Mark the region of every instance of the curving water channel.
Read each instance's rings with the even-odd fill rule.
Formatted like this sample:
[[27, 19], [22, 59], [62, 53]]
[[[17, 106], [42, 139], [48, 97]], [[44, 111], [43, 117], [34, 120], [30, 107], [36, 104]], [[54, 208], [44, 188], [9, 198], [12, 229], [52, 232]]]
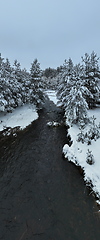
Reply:
[[17, 138], [11, 137], [1, 139], [0, 144], [1, 151], [0, 152], [0, 240], [79, 240], [100, 240], [100, 220], [97, 206], [96, 206], [94, 197], [90, 195], [88, 190], [85, 186], [81, 175], [76, 167], [62, 158], [62, 147], [67, 142], [66, 135], [66, 130], [64, 126], [54, 127], [48, 127], [47, 122], [52, 120], [61, 122], [61, 111], [52, 102], [48, 101], [45, 105], [44, 110], [40, 112], [40, 117], [33, 124], [23, 131], [18, 133]]

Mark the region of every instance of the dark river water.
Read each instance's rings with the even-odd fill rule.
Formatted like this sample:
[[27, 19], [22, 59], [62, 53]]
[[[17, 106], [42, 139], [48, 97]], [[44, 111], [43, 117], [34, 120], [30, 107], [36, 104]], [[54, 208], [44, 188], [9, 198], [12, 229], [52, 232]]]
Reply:
[[65, 143], [67, 143], [66, 133], [66, 129], [64, 126], [56, 127], [48, 127], [46, 122], [54, 120], [61, 121], [61, 112], [53, 103], [48, 101], [43, 111], [41, 111], [39, 119], [33, 122], [34, 123], [24, 130], [19, 132], [16, 138], [15, 137], [1, 138], [0, 143], [0, 219], [0, 240], [76, 240], [100, 240], [100, 219], [97, 206], [96, 205], [94, 197], [90, 194], [89, 190], [85, 187], [83, 179], [78, 169], [72, 164], [63, 159], [62, 154], [62, 148]]

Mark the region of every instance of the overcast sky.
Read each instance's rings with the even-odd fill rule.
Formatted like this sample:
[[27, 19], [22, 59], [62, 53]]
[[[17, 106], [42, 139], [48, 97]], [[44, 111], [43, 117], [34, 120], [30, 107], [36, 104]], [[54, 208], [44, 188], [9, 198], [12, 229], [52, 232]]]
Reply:
[[90, 54], [94, 50], [97, 54], [99, 58], [100, 54], [100, 0], [35, 0], [0, 0], [0, 50], [3, 58], [9, 58], [11, 65], [16, 58], [20, 62], [22, 68], [26, 67], [29, 71], [32, 61], [37, 58], [41, 65], [42, 70], [48, 67], [55, 68], [63, 64], [64, 60], [71, 57], [74, 63], [77, 63], [81, 61], [81, 56], [83, 56], [86, 52]]

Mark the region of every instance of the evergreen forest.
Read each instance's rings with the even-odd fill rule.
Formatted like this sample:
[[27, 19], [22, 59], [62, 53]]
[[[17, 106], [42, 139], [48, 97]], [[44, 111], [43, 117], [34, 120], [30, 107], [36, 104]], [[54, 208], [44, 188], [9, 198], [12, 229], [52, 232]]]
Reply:
[[93, 108], [97, 107], [100, 102], [100, 74], [99, 59], [96, 53], [93, 51], [91, 54], [85, 53], [83, 57], [81, 57], [81, 62], [77, 64], [74, 64], [71, 58], [65, 60], [63, 64], [55, 69], [49, 67], [44, 70], [41, 69], [40, 64], [36, 58], [32, 63], [29, 72], [25, 68], [21, 69], [20, 63], [16, 60], [14, 62], [12, 67], [8, 58], [4, 59], [0, 53], [0, 111], [11, 112], [15, 108], [22, 105], [27, 103], [31, 103], [35, 104], [38, 109], [43, 105], [46, 96], [44, 91], [48, 89], [53, 89], [57, 92], [57, 96], [59, 105], [63, 108], [65, 112], [65, 116], [69, 122], [76, 123], [82, 121], [87, 122], [88, 118], [87, 117], [87, 110]]

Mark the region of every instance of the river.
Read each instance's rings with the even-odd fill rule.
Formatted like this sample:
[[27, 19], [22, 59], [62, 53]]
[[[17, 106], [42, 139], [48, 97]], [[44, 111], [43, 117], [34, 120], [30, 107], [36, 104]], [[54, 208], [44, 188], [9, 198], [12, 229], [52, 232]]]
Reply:
[[85, 185], [82, 176], [76, 166], [63, 159], [62, 150], [63, 145], [68, 142], [66, 135], [67, 129], [62, 125], [58, 127], [51, 127], [47, 126], [47, 122], [52, 121], [57, 121], [61, 122], [62, 114], [61, 110], [54, 105], [53, 102], [47, 101], [43, 110], [40, 111], [39, 119], [35, 121], [28, 127], [25, 130], [18, 132], [17, 137], [13, 137], [11, 136], [3, 138], [1, 136], [0, 145], [0, 220], [0, 240], [76, 240], [100, 240], [100, 219], [97, 206], [94, 198]]

